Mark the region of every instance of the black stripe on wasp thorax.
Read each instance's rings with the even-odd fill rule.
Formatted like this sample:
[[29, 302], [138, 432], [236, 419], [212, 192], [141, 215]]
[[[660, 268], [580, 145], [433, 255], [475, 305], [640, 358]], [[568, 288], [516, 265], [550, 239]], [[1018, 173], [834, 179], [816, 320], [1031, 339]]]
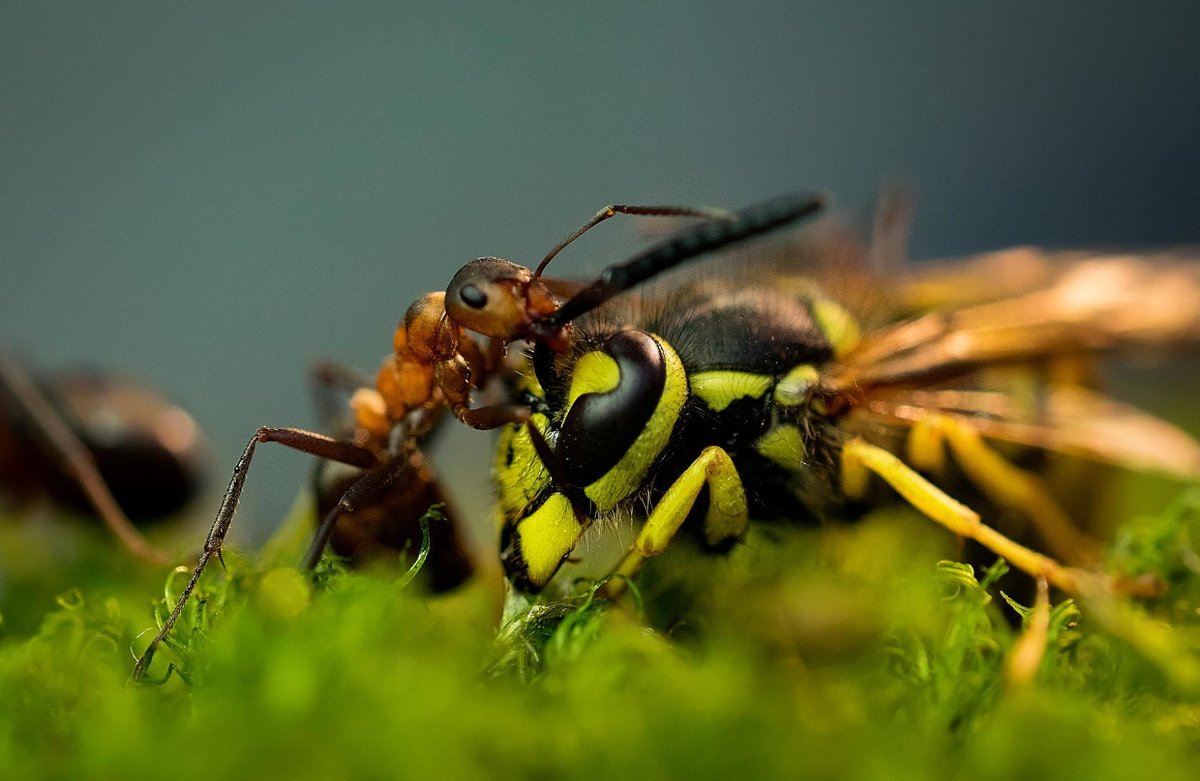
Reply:
[[659, 336], [675, 349], [689, 374], [726, 369], [755, 373], [781, 375], [800, 363], [821, 364], [833, 357], [833, 349], [814, 311], [814, 298], [763, 284], [749, 285], [732, 290], [708, 280], [701, 280], [664, 294], [627, 295], [579, 321], [574, 352], [596, 350], [611, 334], [624, 329], [642, 330]]

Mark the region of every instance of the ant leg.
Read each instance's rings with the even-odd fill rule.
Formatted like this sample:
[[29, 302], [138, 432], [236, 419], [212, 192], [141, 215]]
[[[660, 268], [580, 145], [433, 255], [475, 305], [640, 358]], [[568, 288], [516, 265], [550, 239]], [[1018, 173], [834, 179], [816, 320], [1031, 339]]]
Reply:
[[415, 448], [406, 448], [402, 451], [394, 454], [385, 461], [371, 468], [358, 477], [343, 494], [336, 505], [325, 515], [318, 527], [308, 550], [301, 562], [301, 569], [310, 570], [315, 568], [325, 550], [337, 519], [344, 513], [353, 513], [363, 506], [370, 506], [379, 497], [386, 493], [397, 479], [407, 474], [411, 475], [413, 468], [410, 460]]
[[197, 564], [166, 621], [139, 658], [131, 677], [134, 682], [143, 679], [157, 647], [169, 633], [178, 619], [205, 569], [214, 555], [220, 558], [220, 550], [229, 529], [243, 490], [249, 468], [257, 443], [274, 442], [322, 458], [340, 462], [368, 470], [380, 463], [374, 453], [355, 444], [295, 428], [263, 427], [258, 430], [250, 440], [235, 466], [230, 483], [206, 540]]
[[0, 391], [6, 392], [27, 414], [50, 448], [50, 454], [58, 460], [69, 475], [74, 478], [99, 516], [122, 545], [135, 556], [153, 564], [161, 565], [167, 563], [167, 557], [152, 547], [128, 518], [117, 502], [97, 468], [93, 455], [70, 428], [25, 370], [13, 359], [0, 355]]
[[457, 419], [472, 428], [486, 430], [497, 428], [510, 423], [522, 423], [529, 419], [530, 411], [527, 407], [517, 404], [499, 404], [471, 409], [470, 404], [470, 371], [465, 360], [460, 355], [454, 358], [437, 363], [434, 368], [435, 383], [441, 390], [451, 411]]
[[456, 417], [470, 427], [479, 430], [490, 430], [512, 423], [525, 423], [529, 418], [531, 413], [527, 407], [515, 404], [499, 404], [472, 409], [468, 408], [460, 410], [454, 410]]

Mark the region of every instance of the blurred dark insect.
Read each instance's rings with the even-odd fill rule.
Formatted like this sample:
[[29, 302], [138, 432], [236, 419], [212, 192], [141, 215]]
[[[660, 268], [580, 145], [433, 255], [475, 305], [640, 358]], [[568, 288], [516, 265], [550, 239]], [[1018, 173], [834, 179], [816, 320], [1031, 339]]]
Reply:
[[195, 497], [204, 481], [205, 452], [198, 427], [188, 412], [132, 377], [94, 369], [78, 369], [53, 373], [35, 373], [13, 355], [0, 356], [0, 488], [6, 501], [21, 509], [46, 499], [61, 507], [100, 518], [130, 553], [159, 564], [167, 559], [147, 543], [140, 530], [177, 514]]

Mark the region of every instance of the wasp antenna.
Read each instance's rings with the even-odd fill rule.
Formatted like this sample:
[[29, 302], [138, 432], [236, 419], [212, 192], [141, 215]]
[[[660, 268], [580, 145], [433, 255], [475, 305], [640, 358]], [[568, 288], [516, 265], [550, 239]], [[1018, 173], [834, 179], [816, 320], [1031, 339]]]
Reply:
[[564, 325], [601, 305], [620, 293], [689, 259], [760, 235], [818, 213], [825, 207], [825, 196], [808, 193], [777, 197], [734, 213], [727, 219], [712, 220], [683, 231], [675, 236], [601, 272], [597, 280], [564, 303], [559, 309], [535, 323], [537, 330], [555, 334]]

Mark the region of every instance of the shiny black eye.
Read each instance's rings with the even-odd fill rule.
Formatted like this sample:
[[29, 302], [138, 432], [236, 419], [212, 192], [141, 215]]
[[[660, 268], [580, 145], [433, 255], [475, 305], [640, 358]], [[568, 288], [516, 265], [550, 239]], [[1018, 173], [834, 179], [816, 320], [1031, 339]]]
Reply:
[[563, 422], [555, 450], [561, 462], [565, 480], [572, 486], [584, 487], [599, 479], [616, 466], [633, 445], [653, 415], [666, 387], [667, 368], [662, 349], [648, 333], [635, 330], [617, 332], [604, 343], [602, 351], [616, 361], [619, 377], [616, 387], [606, 392], [587, 392], [577, 398]]
[[467, 284], [462, 287], [459, 292], [459, 297], [467, 306], [477, 309], [482, 309], [488, 304], [488, 296], [478, 287], [472, 284]]

